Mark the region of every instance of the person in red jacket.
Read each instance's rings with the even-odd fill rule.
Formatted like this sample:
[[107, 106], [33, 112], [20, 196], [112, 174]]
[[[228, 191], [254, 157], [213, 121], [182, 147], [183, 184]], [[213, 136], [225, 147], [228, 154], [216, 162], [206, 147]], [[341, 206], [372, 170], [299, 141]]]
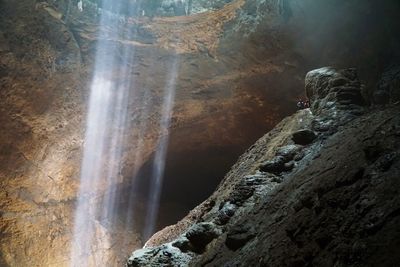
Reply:
[[297, 103], [298, 110], [299, 109], [305, 109], [310, 108], [310, 102], [311, 101], [307, 100], [300, 99]]

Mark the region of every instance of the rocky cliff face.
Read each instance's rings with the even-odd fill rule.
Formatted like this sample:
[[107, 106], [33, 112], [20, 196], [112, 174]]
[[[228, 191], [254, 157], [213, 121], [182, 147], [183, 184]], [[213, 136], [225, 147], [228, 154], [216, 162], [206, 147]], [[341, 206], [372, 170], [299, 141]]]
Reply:
[[[72, 6], [68, 17], [60, 1], [39, 2], [27, 1], [1, 1], [0, 51], [1, 115], [0, 143], [1, 159], [0, 225], [1, 233], [1, 266], [68, 266], [73, 211], [78, 183], [85, 121], [86, 101], [88, 97], [94, 54], [108, 51], [96, 51], [96, 43], [99, 37], [96, 19], [89, 13], [80, 13], [76, 6]], [[225, 23], [233, 18], [240, 2], [214, 14], [206, 14], [196, 17], [147, 19], [121, 21], [120, 30], [131, 31], [131, 39], [113, 39], [109, 41], [112, 48], [118, 50], [128, 47], [136, 50], [135, 57], [131, 59], [133, 72], [124, 78], [127, 83], [133, 80], [132, 87], [138, 88], [138, 94], [130, 99], [131, 130], [127, 134], [126, 139], [136, 140], [141, 133], [137, 130], [142, 122], [149, 125], [142, 145], [143, 155], [139, 161], [135, 161], [133, 156], [138, 147], [137, 142], [128, 143], [124, 152], [125, 162], [122, 170], [123, 184], [121, 191], [121, 217], [126, 215], [124, 208], [128, 199], [134, 173], [150, 160], [159, 135], [160, 101], [170, 57], [179, 54], [181, 61], [177, 86], [177, 96], [173, 119], [170, 151], [176, 151], [181, 155], [195, 155], [201, 150], [202, 155], [227, 148], [229, 152], [220, 156], [225, 166], [260, 135], [286, 114], [292, 112], [294, 106], [286, 105], [283, 109], [276, 104], [276, 89], [280, 84], [277, 77], [269, 90], [265, 90], [263, 74], [270, 73], [279, 76], [283, 70], [281, 66], [257, 62], [241, 65], [243, 57], [229, 57], [217, 51], [219, 37]], [[110, 260], [110, 265], [123, 264], [125, 257], [134, 249], [142, 246], [140, 220], [136, 232], [129, 233], [130, 243], [117, 245], [113, 249], [103, 248], [95, 253], [104, 254], [104, 261]], [[167, 196], [158, 227], [174, 222], [192, 206], [184, 206], [182, 199], [172, 200]], [[139, 100], [153, 103], [154, 109], [144, 118], [139, 115], [144, 112], [135, 109]], [[199, 185], [194, 191], [204, 187], [209, 191], [219, 181], [212, 178], [205, 182], [199, 177], [191, 182]], [[144, 199], [139, 195], [138, 214], [142, 214]], [[117, 229], [112, 234], [119, 240], [126, 235]], [[248, 123], [250, 117], [259, 118], [260, 124]], [[110, 230], [99, 227], [99, 238]], [[297, 93], [292, 93], [287, 101], [293, 101]], [[201, 194], [193, 206], [207, 196]], [[120, 78], [118, 73], [110, 73], [110, 77]], [[177, 207], [178, 213], [174, 214], [170, 207]]]
[[274, 129], [259, 140], [241, 157], [224, 179], [214, 194], [179, 223], [156, 234], [147, 244], [146, 248], [134, 252], [126, 266], [395, 266], [398, 261], [400, 210], [399, 186], [400, 158], [400, 122], [398, 104], [379, 108], [366, 108], [360, 93], [361, 85], [355, 69], [337, 70], [329, 67], [309, 72], [306, 78], [306, 89], [312, 104], [311, 109], [302, 110], [282, 121]]
[[[151, 160], [159, 134], [160, 102], [165, 79], [171, 57], [178, 55], [180, 62], [176, 99], [171, 130], [170, 158], [191, 159], [201, 163], [199, 169], [227, 167], [249, 146], [284, 117], [294, 112], [297, 98], [303, 94], [303, 77], [307, 70], [325, 65], [356, 66], [367, 86], [361, 90], [362, 94], [371, 95], [377, 78], [372, 76], [387, 67], [387, 73], [375, 95], [379, 103], [386, 103], [395, 93], [396, 70], [388, 65], [398, 50], [396, 1], [376, 2], [343, 1], [343, 5], [337, 5], [335, 1], [328, 1], [325, 5], [318, 0], [301, 1], [253, 1], [237, 0], [217, 7], [215, 11], [181, 17], [122, 17], [111, 10], [102, 13], [120, 20], [119, 29], [109, 29], [110, 35], [117, 30], [123, 34], [117, 38], [107, 39], [111, 48], [120, 51], [127, 48], [135, 50], [135, 55], [128, 60], [132, 66], [132, 73], [121, 78], [118, 70], [108, 74], [109, 78], [131, 83], [139, 92], [129, 100], [131, 123], [125, 137], [129, 140], [137, 140], [139, 135], [144, 135], [143, 157], [137, 162], [133, 156], [139, 145], [134, 141], [127, 143], [124, 153], [124, 165], [121, 171], [121, 197], [119, 211], [122, 217], [126, 215], [126, 202], [129, 198], [133, 182], [131, 178], [137, 170], [145, 170]], [[75, 3], [68, 8], [67, 1], [0, 0], [0, 166], [0, 266], [68, 266], [73, 212], [79, 177], [86, 109], [95, 53], [108, 54], [95, 48], [99, 37], [99, 14], [88, 5], [81, 13]], [[206, 197], [222, 176], [193, 176], [190, 169], [187, 176], [179, 177], [173, 170], [170, 181], [166, 181], [169, 191], [161, 208], [159, 228], [176, 221], [191, 208]], [[136, 230], [129, 234], [130, 244], [118, 242], [126, 233], [99, 227], [99, 234], [116, 236], [115, 247], [99, 249], [96, 253], [104, 255], [104, 260], [111, 265], [123, 264], [125, 257], [144, 243], [139, 232], [143, 223], [139, 220]], [[324, 93], [330, 96], [320, 104], [337, 101], [337, 106], [351, 104], [355, 114], [359, 111], [359, 85], [350, 74], [341, 74], [340, 96]], [[155, 107], [146, 117], [140, 117], [144, 112], [135, 108], [140, 101], [146, 101]], [[186, 185], [195, 198], [187, 207], [186, 197], [176, 185]], [[228, 217], [244, 200], [224, 207]], [[144, 134], [137, 130], [144, 121], [149, 126]], [[179, 224], [183, 229], [194, 220], [189, 217]], [[146, 196], [139, 196], [138, 213], [144, 213], [141, 203]], [[210, 153], [222, 164], [208, 163]], [[311, 120], [310, 114], [302, 112], [299, 116], [306, 121]], [[179, 235], [183, 230], [172, 229], [171, 236]], [[201, 208], [191, 213], [196, 217]], [[119, 64], [123, 65], [126, 59], [121, 58]], [[220, 234], [219, 230], [209, 236]], [[370, 22], [371, 16], [378, 18]]]

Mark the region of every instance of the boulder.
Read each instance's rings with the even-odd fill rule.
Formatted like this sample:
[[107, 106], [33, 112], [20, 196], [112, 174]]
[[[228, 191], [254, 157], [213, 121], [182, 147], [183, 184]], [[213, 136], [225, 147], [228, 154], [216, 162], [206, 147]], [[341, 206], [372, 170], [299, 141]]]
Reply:
[[295, 144], [302, 145], [307, 145], [313, 142], [317, 137], [317, 136], [312, 130], [306, 129], [302, 129], [304, 130], [300, 130], [293, 133], [292, 139]]
[[279, 148], [276, 154], [277, 156], [281, 156], [285, 158], [286, 161], [289, 161], [293, 159], [301, 150], [301, 146], [297, 145], [289, 145]]
[[185, 235], [197, 252], [201, 252], [210, 242], [221, 234], [221, 232], [215, 224], [210, 222], [204, 222], [193, 225], [188, 231], [187, 231]]
[[263, 172], [267, 172], [275, 174], [278, 174], [283, 172], [286, 170], [285, 167], [285, 158], [281, 156], [276, 156], [278, 157], [275, 157], [271, 160], [266, 161], [263, 163], [261, 165], [259, 169]]

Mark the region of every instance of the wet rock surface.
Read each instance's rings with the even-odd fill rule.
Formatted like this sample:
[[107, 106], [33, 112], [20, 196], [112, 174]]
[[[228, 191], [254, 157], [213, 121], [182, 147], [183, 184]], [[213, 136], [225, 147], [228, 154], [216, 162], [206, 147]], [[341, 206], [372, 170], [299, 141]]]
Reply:
[[[342, 75], [347, 70], [332, 70], [328, 77], [317, 75], [306, 80], [306, 88], [314, 87], [310, 99], [321, 104], [311, 109], [317, 114], [313, 114], [308, 110], [302, 110], [284, 120], [274, 129], [255, 143], [238, 161], [225, 178], [214, 194], [203, 204], [196, 208], [196, 216], [192, 221], [206, 225], [214, 221], [220, 222], [221, 209], [235, 209], [223, 223], [219, 234], [207, 240], [207, 244], [201, 252], [183, 249], [178, 253], [185, 253], [190, 258], [181, 266], [395, 266], [399, 260], [400, 186], [398, 177], [400, 173], [400, 137], [398, 130], [400, 123], [400, 106], [394, 105], [378, 109], [362, 107], [363, 112], [355, 115], [352, 108], [337, 108], [342, 98], [332, 98], [334, 105], [326, 104], [326, 98], [338, 84], [342, 85], [355, 77], [355, 70], [351, 70], [352, 76], [344, 79]], [[293, 134], [305, 129], [314, 132], [317, 137], [309, 140], [306, 145], [294, 144]], [[284, 163], [293, 163], [291, 169], [284, 169]], [[162, 249], [162, 245], [148, 248], [155, 251]], [[135, 260], [138, 254], [134, 254], [130, 259]], [[321, 129], [322, 121], [327, 124]], [[361, 101], [356, 104], [361, 108]]]

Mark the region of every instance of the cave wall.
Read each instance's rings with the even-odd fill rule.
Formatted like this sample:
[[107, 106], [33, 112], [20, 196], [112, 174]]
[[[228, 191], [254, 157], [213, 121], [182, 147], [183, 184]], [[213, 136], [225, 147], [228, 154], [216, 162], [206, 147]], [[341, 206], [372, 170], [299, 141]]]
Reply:
[[373, 1], [344, 1], [340, 3], [333, 1], [318, 2], [314, 1], [293, 1], [293, 23], [299, 25], [299, 29], [291, 33], [293, 37], [292, 41], [294, 50], [310, 61], [310, 69], [321, 67], [321, 63], [325, 65], [330, 65], [341, 68], [350, 67], [357, 67], [360, 75], [366, 85], [366, 93], [370, 94], [376, 87], [376, 83], [384, 69], [399, 61], [399, 53], [400, 39], [398, 33], [400, 23], [397, 18], [400, 10], [400, 2], [391, 0], [379, 2]]
[[[398, 4], [394, 1], [379, 3], [372, 1], [344, 1], [342, 6], [329, 1], [284, 1], [291, 11], [283, 10], [282, 1], [251, 1], [237, 0], [216, 11], [185, 17], [128, 19], [122, 22], [119, 30], [132, 31], [131, 38], [109, 40], [113, 49], [134, 48], [137, 52], [132, 60], [132, 71], [126, 81], [134, 80], [139, 93], [130, 99], [132, 121], [131, 130], [126, 135], [127, 139], [135, 140], [139, 134], [135, 129], [142, 119], [133, 107], [144, 98], [159, 107], [164, 78], [171, 56], [179, 55], [180, 63], [176, 103], [172, 120], [171, 159], [176, 155], [229, 148], [232, 161], [261, 135], [273, 127], [279, 120], [295, 111], [297, 98], [303, 95], [303, 76], [311, 68], [323, 65], [336, 65], [357, 66], [371, 89], [377, 81], [370, 70], [382, 70], [394, 59], [399, 36], [396, 30]], [[72, 213], [79, 176], [85, 120], [86, 101], [88, 97], [99, 29], [92, 11], [79, 12], [73, 5], [66, 21], [65, 7], [62, 3], [1, 0], [0, 5], [0, 72], [1, 100], [0, 104], [1, 188], [0, 198], [1, 216], [1, 259], [11, 266], [35, 265], [56, 266], [67, 265]], [[137, 163], [131, 153], [138, 147], [135, 142], [127, 143], [122, 172], [123, 184], [131, 184], [134, 172], [151, 159], [158, 136], [159, 109], [155, 108], [145, 119], [149, 124], [145, 140], [143, 158]], [[138, 233], [133, 233], [131, 246], [119, 250], [124, 255], [144, 242]], [[167, 183], [176, 184], [182, 178], [171, 176]], [[160, 222], [160, 228], [174, 219], [169, 217], [165, 222]], [[119, 79], [116, 71], [108, 75], [112, 78]], [[205, 179], [203, 184], [206, 189], [209, 182]]]
[[[310, 109], [301, 110], [286, 118], [273, 129], [261, 138], [239, 158], [215, 192], [178, 224], [168, 227], [153, 236], [142, 250], [134, 252], [127, 262], [128, 266], [281, 266], [395, 266], [399, 259], [398, 247], [399, 229], [399, 155], [399, 104], [374, 107], [367, 106], [361, 99], [361, 84], [358, 79], [356, 69], [337, 70], [333, 68], [323, 68], [309, 72], [306, 77], [306, 90], [313, 103]], [[348, 94], [350, 88], [353, 94]]]
[[[226, 40], [226, 46], [235, 51], [234, 47], [239, 47], [243, 53], [253, 53], [263, 59], [268, 58], [272, 62], [275, 58], [284, 62], [291, 67], [295, 67], [302, 77], [311, 69], [329, 65], [341, 68], [346, 67], [357, 67], [362, 78], [366, 83], [368, 94], [374, 89], [381, 73], [389, 66], [398, 62], [400, 57], [399, 53], [400, 39], [398, 34], [399, 24], [398, 16], [400, 9], [400, 4], [396, 1], [390, 0], [378, 2], [374, 1], [322, 1], [308, 0], [304, 1], [290, 0], [282, 1], [247, 1], [238, 11], [239, 16], [235, 20], [231, 21], [221, 41], [221, 48]], [[276, 47], [281, 51], [278, 55], [274, 54]], [[237, 35], [243, 36], [248, 38], [237, 38]], [[272, 55], [267, 53], [272, 51]]]

